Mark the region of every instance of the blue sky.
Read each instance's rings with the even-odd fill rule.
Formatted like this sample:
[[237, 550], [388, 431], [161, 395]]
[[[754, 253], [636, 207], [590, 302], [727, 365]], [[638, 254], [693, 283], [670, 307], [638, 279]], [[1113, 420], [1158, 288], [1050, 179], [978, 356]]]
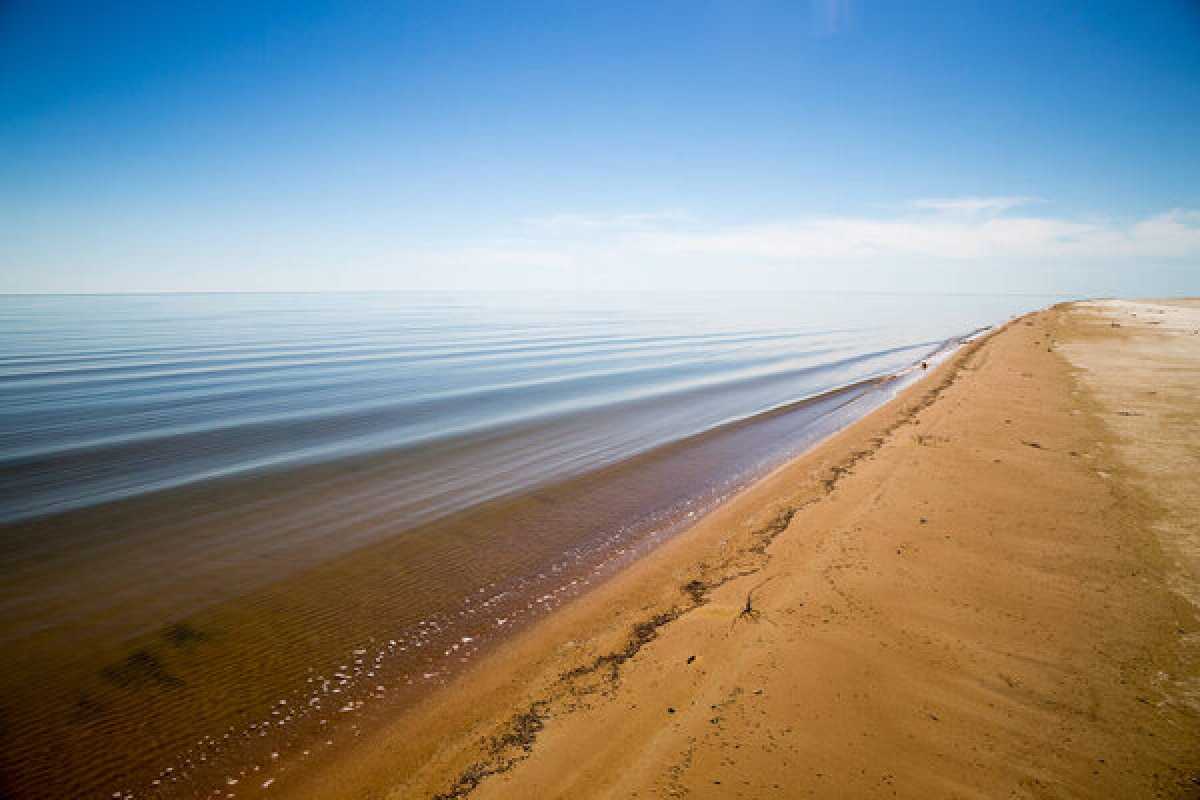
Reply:
[[558, 3], [276, 3], [74, 3], [10, 0], [0, 5], [0, 291], [628, 288], [859, 289], [1153, 294], [1200, 292], [1200, 6], [1194, 2], [822, 2]]

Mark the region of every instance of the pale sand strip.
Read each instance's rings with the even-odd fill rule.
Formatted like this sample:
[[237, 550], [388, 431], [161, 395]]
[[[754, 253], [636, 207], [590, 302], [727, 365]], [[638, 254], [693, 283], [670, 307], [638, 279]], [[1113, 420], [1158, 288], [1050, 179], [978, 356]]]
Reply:
[[736, 498], [682, 536], [500, 650], [448, 691], [347, 752], [331, 769], [280, 783], [280, 795], [424, 797], [447, 792], [474, 797], [1163, 797], [1195, 795], [1200, 768], [1200, 717], [1189, 689], [1200, 670], [1194, 642], [1200, 631], [1195, 607], [1177, 592], [1195, 591], [1196, 496], [1200, 494], [1200, 338], [1181, 325], [1111, 324], [1102, 314], [1136, 313], [1125, 307], [1079, 306], [1032, 315], [959, 354], [931, 379]]

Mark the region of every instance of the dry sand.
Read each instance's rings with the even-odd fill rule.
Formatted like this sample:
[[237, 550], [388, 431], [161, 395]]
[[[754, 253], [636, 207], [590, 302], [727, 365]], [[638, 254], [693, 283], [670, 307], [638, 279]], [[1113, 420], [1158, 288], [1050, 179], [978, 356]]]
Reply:
[[963, 351], [895, 401], [738, 496], [689, 531], [488, 657], [463, 678], [378, 734], [363, 738], [326, 770], [282, 778], [272, 794], [302, 797], [643, 798], [674, 797], [1172, 797], [1200, 795], [1200, 618], [1200, 348], [1200, 302], [1106, 303], [1066, 305], [1025, 317]]

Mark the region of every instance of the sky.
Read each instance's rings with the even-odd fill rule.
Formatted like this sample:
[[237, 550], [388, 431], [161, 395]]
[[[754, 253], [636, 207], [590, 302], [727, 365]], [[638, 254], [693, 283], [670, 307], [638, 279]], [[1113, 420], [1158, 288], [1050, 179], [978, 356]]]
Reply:
[[0, 0], [0, 292], [64, 292], [425, 289], [822, 290], [1064, 293], [1083, 296], [1200, 294], [1200, 3], [1195, 0], [1056, 2], [893, 2], [873, 0], [548, 3], [140, 2], [112, 3]]

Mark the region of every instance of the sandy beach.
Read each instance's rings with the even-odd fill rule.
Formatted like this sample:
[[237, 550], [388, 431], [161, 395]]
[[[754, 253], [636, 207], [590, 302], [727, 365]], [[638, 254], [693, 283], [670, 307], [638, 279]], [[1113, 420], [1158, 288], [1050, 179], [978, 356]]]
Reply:
[[1197, 459], [1200, 445], [1200, 301], [1070, 303], [1028, 315], [971, 344], [897, 399], [744, 491], [680, 536], [489, 655], [458, 680], [385, 727], [356, 741], [326, 767], [281, 777], [271, 794], [292, 797], [1195, 797], [1200, 782], [1200, 525]]
[[1015, 3], [350, 3], [0, 4], [0, 186], [0, 398], [0, 800], [668, 800], [672, 798], [1200, 798], [1200, 158], [1200, 2]]

